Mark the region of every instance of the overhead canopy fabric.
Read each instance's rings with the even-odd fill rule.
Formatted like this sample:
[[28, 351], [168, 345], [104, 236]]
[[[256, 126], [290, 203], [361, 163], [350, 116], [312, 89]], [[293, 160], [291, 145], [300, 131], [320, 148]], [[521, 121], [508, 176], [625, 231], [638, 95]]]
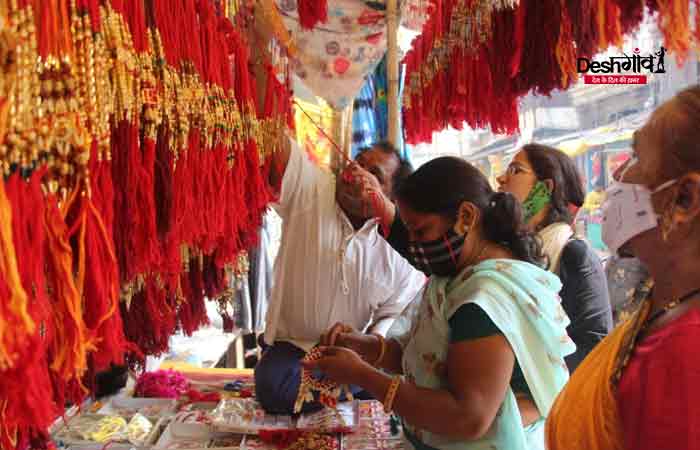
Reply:
[[290, 33], [296, 52], [292, 56], [292, 68], [299, 77], [315, 95], [323, 98], [335, 109], [342, 109], [350, 105], [358, 93], [367, 74], [374, 70], [386, 51], [386, 16], [383, 3], [377, 2], [366, 2], [355, 0], [328, 0], [328, 19], [326, 23], [320, 23], [312, 30], [306, 30], [300, 24], [297, 0], [276, 0], [275, 4], [286, 29]]

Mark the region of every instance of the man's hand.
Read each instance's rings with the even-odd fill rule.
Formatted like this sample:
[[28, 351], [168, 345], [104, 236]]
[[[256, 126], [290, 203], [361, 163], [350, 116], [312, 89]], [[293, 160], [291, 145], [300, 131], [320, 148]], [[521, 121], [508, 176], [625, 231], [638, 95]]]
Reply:
[[341, 174], [342, 180], [341, 194], [344, 198], [343, 202], [345, 207], [351, 209], [353, 214], [363, 219], [369, 219], [377, 216], [384, 223], [389, 225], [393, 222], [395, 214], [395, 207], [392, 201], [385, 195], [379, 182], [375, 176], [353, 161]]
[[378, 357], [381, 350], [381, 343], [376, 336], [360, 333], [350, 326], [341, 323], [337, 323], [321, 336], [320, 345], [326, 347], [332, 347], [334, 346], [347, 348], [352, 350], [361, 356], [365, 361], [374, 362]]

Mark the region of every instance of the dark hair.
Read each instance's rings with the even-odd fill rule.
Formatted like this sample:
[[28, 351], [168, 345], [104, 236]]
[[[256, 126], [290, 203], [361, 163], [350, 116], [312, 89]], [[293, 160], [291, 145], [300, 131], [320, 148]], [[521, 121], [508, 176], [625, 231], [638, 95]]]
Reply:
[[568, 205], [582, 206], [585, 199], [585, 193], [582, 180], [572, 159], [560, 150], [540, 144], [526, 144], [522, 149], [526, 154], [538, 180], [553, 180], [553, 189], [551, 194], [550, 211], [539, 228], [543, 228], [553, 223], [560, 222], [571, 224], [573, 219]]
[[387, 141], [380, 141], [375, 143], [370, 147], [363, 148], [359, 151], [357, 156], [365, 152], [376, 148], [386, 154], [394, 155], [399, 163], [399, 165], [392, 178], [392, 183], [393, 191], [396, 193], [399, 187], [415, 170], [409, 160], [403, 158], [397, 148]]
[[494, 192], [485, 176], [475, 167], [463, 160], [455, 157], [440, 157], [425, 164], [405, 180], [397, 192], [397, 198], [417, 212], [439, 214], [455, 222], [462, 202], [469, 201], [482, 211], [482, 229], [486, 240], [503, 245], [512, 251], [516, 258], [530, 263], [539, 264], [543, 262], [540, 242], [534, 233], [528, 231], [519, 201], [510, 193]]
[[700, 169], [700, 151], [698, 151], [698, 142], [700, 142], [700, 85], [694, 85], [681, 91], [666, 104], [661, 107], [675, 106], [668, 114], [664, 114], [659, 118], [652, 118], [652, 124], [660, 130], [661, 145], [667, 150], [668, 158], [665, 154], [662, 160], [660, 170], [664, 178], [675, 177], [688, 171]]

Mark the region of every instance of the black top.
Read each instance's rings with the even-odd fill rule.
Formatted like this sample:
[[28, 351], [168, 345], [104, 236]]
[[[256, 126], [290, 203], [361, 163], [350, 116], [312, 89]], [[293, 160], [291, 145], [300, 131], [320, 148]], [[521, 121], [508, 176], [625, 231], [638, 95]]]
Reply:
[[[454, 343], [469, 340], [473, 340], [500, 334], [503, 334], [482, 308], [473, 303], [466, 303], [458, 308], [454, 314], [449, 318], [450, 334], [450, 342]], [[532, 395], [521, 368], [516, 358], [512, 376], [510, 383], [512, 390], [516, 393], [522, 393], [527, 395], [532, 399]]]
[[390, 245], [396, 251], [413, 265], [413, 263], [408, 254], [409, 234], [405, 225], [402, 221], [397, 210], [396, 211], [394, 219], [390, 229], [390, 233], [386, 240]]
[[559, 276], [563, 285], [560, 295], [562, 299], [562, 305], [571, 322], [567, 329], [568, 334], [577, 346], [576, 352], [566, 357], [567, 366], [572, 373], [596, 345], [609, 333], [613, 326], [612, 313], [606, 276], [600, 260], [587, 243], [581, 240], [574, 239], [568, 242], [562, 252], [559, 270]]

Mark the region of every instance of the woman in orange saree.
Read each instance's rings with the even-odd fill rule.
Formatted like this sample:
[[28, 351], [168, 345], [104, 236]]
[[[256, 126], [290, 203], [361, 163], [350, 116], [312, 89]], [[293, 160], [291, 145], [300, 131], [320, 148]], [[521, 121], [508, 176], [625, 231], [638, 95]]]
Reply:
[[645, 264], [654, 282], [653, 288], [634, 316], [615, 330], [588, 355], [555, 402], [545, 426], [548, 450], [605, 450], [700, 449], [700, 360], [695, 355], [700, 337], [700, 85], [683, 91], [657, 109], [645, 126], [634, 134], [634, 156], [616, 174], [604, 207], [603, 235], [607, 245], [615, 252], [634, 255]]

